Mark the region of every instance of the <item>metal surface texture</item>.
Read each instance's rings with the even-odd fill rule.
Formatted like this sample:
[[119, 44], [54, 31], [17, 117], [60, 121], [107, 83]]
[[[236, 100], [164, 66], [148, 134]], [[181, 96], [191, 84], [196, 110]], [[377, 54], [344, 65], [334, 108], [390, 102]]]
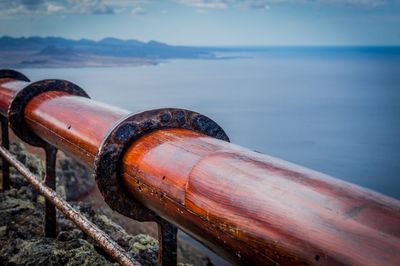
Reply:
[[36, 96], [42, 93], [50, 91], [59, 91], [66, 92], [70, 94], [89, 98], [85, 91], [76, 85], [68, 81], [64, 80], [51, 79], [49, 80], [43, 80], [32, 83], [23, 89], [19, 91], [15, 94], [9, 107], [8, 114], [8, 118], [10, 126], [13, 130], [16, 135], [22, 140], [33, 146], [37, 146], [45, 148], [48, 144], [29, 130], [29, 127], [26, 126], [24, 115], [24, 110], [30, 100]]
[[0, 146], [0, 155], [4, 158], [24, 176], [35, 189], [39, 192], [62, 212], [66, 216], [70, 219], [84, 232], [103, 248], [105, 252], [121, 265], [133, 265], [137, 266], [141, 265], [125, 252], [125, 250], [121, 247], [105, 233], [94, 224], [76, 210], [67, 202], [58, 196], [55, 191], [49, 188], [39, 181], [38, 177], [31, 172], [8, 151], [4, 148]]

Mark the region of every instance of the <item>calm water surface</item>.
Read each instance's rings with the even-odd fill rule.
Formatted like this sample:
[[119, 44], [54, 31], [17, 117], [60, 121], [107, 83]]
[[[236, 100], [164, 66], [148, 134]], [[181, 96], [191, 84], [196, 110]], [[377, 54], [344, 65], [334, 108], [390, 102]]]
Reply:
[[20, 70], [33, 80], [48, 78], [62, 78], [75, 82], [85, 89], [94, 99], [134, 111], [163, 107], [180, 107], [198, 111], [216, 120], [226, 131], [233, 142], [325, 173], [395, 197], [400, 199], [400, 56], [385, 54], [349, 53], [337, 56], [308, 53], [292, 55], [282, 53], [273, 55], [259, 54], [249, 58], [218, 60], [177, 60], [155, 66], [120, 68], [50, 69], [26, 69]]

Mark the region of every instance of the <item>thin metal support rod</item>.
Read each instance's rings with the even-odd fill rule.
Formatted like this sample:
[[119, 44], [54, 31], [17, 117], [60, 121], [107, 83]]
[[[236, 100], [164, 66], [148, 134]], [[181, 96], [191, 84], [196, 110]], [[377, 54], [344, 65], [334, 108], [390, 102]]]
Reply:
[[[56, 161], [57, 149], [54, 147], [49, 145], [45, 147], [46, 172], [44, 182], [46, 186], [55, 191], [56, 189]], [[54, 238], [57, 236], [56, 213], [56, 209], [53, 203], [49, 199], [45, 199], [45, 204], [44, 229], [44, 236]]]
[[159, 246], [158, 261], [158, 265], [161, 266], [177, 265], [177, 227], [176, 227], [170, 223], [163, 219], [158, 222], [158, 230]]
[[[8, 126], [8, 122], [7, 118], [1, 115], [0, 114], [1, 126], [2, 145], [5, 149], [9, 150], [9, 137]], [[10, 176], [9, 169], [9, 163], [3, 157], [2, 162], [2, 191], [7, 191], [10, 187], [10, 181], [9, 174]]]
[[75, 209], [67, 202], [58, 196], [55, 191], [49, 188], [39, 181], [38, 177], [31, 172], [8, 151], [4, 148], [0, 146], [0, 155], [4, 158], [31, 183], [34, 188], [53, 204], [65, 215], [70, 219], [84, 232], [103, 248], [105, 252], [122, 265], [130, 265], [139, 266], [141, 264], [135, 260], [121, 247], [104, 232]]

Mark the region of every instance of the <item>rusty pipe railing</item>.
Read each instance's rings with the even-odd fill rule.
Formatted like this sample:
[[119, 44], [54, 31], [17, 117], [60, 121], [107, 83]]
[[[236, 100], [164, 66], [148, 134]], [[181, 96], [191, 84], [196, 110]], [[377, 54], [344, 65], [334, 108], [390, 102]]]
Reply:
[[[48, 143], [95, 168], [95, 177], [104, 198], [111, 207], [125, 215], [140, 220], [156, 220], [162, 233], [161, 245], [173, 244], [176, 240], [173, 224], [225, 257], [236, 263], [256, 265], [275, 264], [279, 265], [300, 264], [345, 265], [397, 265], [400, 260], [400, 201], [351, 184], [229, 143], [224, 131], [211, 120], [199, 114], [179, 109], [160, 109], [132, 115], [127, 111], [93, 101], [85, 97], [73, 95], [73, 90], [59, 89], [64, 83], [57, 81], [47, 81], [30, 84], [3, 78], [0, 82], [0, 114], [6, 114], [16, 134], [35, 144]], [[169, 264], [165, 257], [170, 255], [165, 248], [160, 252], [164, 257], [164, 263]]]

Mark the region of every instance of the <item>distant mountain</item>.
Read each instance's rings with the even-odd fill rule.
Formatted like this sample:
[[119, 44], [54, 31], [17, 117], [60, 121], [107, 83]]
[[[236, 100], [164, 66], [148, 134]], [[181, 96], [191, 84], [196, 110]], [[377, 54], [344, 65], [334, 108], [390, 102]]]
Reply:
[[118, 45], [135, 46], [139, 46], [144, 44], [146, 43], [136, 40], [122, 40], [115, 38], [107, 37], [109, 38], [105, 38], [99, 41], [98, 43], [106, 45]]
[[66, 51], [73, 51], [78, 54], [105, 56], [131, 57], [144, 58], [158, 58], [162, 59], [173, 58], [194, 58], [212, 56], [206, 49], [181, 46], [174, 46], [155, 41], [143, 42], [136, 40], [122, 40], [114, 38], [105, 38], [99, 41], [87, 40], [88, 39], [73, 40], [57, 37], [27, 37], [16, 38], [5, 36], [0, 38], [0, 50], [3, 52], [27, 52], [46, 53], [51, 52], [53, 56], [58, 50], [61, 54]]
[[161, 60], [175, 58], [214, 58], [214, 54], [210, 49], [206, 48], [179, 46], [175, 46], [155, 41], [144, 42], [136, 40], [122, 40], [115, 38], [105, 38], [99, 41], [95, 41], [86, 39], [76, 40], [67, 39], [59, 37], [24, 37], [16, 38], [4, 36], [0, 38], [0, 67], [76, 67], [109, 66], [137, 65], [148, 64], [157, 64]]

